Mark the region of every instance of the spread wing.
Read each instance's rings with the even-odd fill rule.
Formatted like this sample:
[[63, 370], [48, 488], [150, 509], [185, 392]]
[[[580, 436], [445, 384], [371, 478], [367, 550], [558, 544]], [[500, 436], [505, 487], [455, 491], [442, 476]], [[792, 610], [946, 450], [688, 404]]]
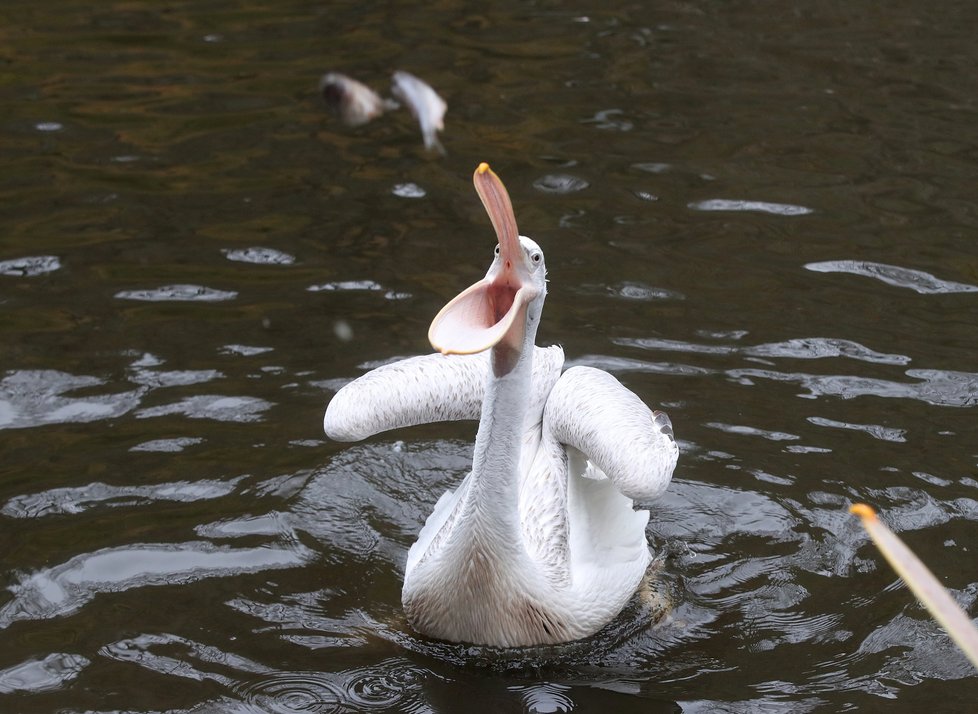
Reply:
[[[349, 383], [339, 390], [328, 405], [324, 418], [324, 429], [328, 437], [338, 441], [356, 441], [387, 430], [441, 421], [476, 420], [480, 417], [489, 366], [489, 352], [472, 355], [450, 355], [432, 354], [405, 359], [375, 369]], [[532, 400], [544, 401], [553, 381], [548, 375], [559, 370], [564, 355], [558, 347], [542, 348], [535, 346]]]
[[406, 359], [377, 368], [356, 379], [339, 390], [328, 405], [324, 418], [324, 429], [328, 437], [339, 441], [356, 441], [386, 430], [432, 422], [478, 419], [484, 393], [488, 362], [486, 355], [451, 355], [431, 354]]
[[552, 390], [544, 410], [544, 430], [549, 429], [558, 442], [579, 449], [595, 467], [603, 471], [621, 494], [640, 502], [647, 502], [662, 494], [670, 482], [679, 451], [668, 416], [662, 412], [653, 412], [633, 393], [607, 372], [589, 367], [578, 366], [565, 371]]

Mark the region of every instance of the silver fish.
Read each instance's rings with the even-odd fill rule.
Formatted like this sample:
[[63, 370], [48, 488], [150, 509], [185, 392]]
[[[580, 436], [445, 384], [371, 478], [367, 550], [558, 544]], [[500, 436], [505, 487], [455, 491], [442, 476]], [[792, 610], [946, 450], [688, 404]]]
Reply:
[[320, 81], [320, 89], [328, 106], [347, 126], [360, 126], [383, 114], [387, 110], [396, 109], [399, 105], [392, 100], [384, 99], [366, 85], [343, 74], [332, 72], [324, 75]]
[[443, 118], [447, 108], [445, 101], [426, 83], [410, 73], [402, 71], [396, 71], [392, 78], [392, 93], [406, 105], [419, 123], [426, 149], [435, 149], [444, 155], [445, 151], [437, 137], [437, 132], [444, 129]]

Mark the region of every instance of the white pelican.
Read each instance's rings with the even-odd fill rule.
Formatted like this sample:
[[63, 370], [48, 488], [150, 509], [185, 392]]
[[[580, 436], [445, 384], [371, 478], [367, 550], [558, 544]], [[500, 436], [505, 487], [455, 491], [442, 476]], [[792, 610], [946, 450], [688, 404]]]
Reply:
[[442, 640], [506, 647], [561, 643], [592, 635], [617, 615], [640, 586], [651, 557], [645, 534], [649, 511], [632, 509], [633, 498], [644, 503], [661, 495], [670, 481], [679, 454], [668, 416], [652, 410], [605, 371], [578, 365], [561, 374], [564, 353], [560, 347], [534, 347], [546, 292], [544, 255], [535, 241], [519, 235], [509, 196], [499, 178], [483, 162], [474, 173], [474, 184], [498, 235], [498, 246], [486, 277], [461, 293], [444, 307], [430, 325], [429, 340], [442, 353], [410, 358], [380, 367], [344, 386], [332, 399], [323, 418], [327, 436], [348, 442], [399, 427], [445, 420], [480, 419], [471, 471], [455, 491], [443, 494], [408, 554], [401, 598], [408, 621], [417, 632]]

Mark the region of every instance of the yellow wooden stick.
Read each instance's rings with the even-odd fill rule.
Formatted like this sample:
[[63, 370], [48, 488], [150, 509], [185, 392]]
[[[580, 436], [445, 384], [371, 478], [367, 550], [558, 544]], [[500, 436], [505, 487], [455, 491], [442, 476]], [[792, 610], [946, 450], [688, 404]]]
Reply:
[[978, 667], [978, 630], [968, 616], [935, 577], [903, 541], [884, 524], [870, 506], [858, 502], [850, 507], [850, 512], [860, 517], [863, 526], [886, 559], [930, 613], [950, 636], [977, 669]]

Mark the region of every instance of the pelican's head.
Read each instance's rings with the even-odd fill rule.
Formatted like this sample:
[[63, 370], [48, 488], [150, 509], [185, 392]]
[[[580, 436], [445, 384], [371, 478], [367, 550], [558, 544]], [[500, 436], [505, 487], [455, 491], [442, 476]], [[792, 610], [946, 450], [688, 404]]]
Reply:
[[[519, 235], [510, 199], [503, 183], [485, 162], [475, 170], [473, 179], [475, 187], [489, 215], [498, 239], [494, 258], [485, 277], [462, 292], [445, 306], [433, 320], [428, 335], [432, 346], [444, 354], [472, 354], [498, 346], [516, 357], [528, 348], [532, 348], [546, 293], [546, 270], [543, 252], [532, 239]], [[515, 360], [504, 360], [511, 367]]]

